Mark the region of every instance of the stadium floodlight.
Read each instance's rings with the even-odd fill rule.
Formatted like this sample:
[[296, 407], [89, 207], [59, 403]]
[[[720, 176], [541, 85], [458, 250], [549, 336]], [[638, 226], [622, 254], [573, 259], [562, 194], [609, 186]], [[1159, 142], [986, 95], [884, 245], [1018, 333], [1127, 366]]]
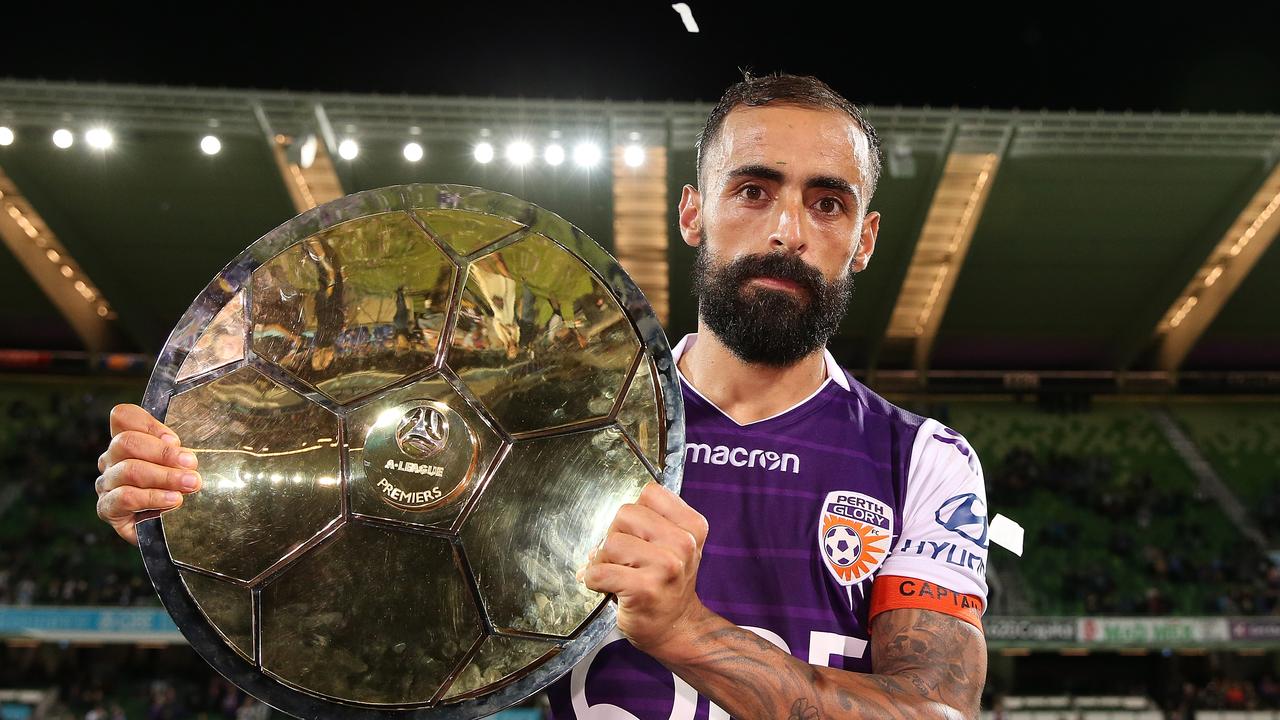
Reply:
[[403, 156], [407, 161], [415, 163], [421, 161], [424, 156], [424, 151], [422, 145], [416, 142], [408, 142], [403, 149]]
[[644, 164], [646, 155], [644, 148], [638, 144], [632, 144], [627, 146], [624, 150], [623, 158], [626, 165], [632, 168], [637, 168]]
[[52, 140], [56, 147], [63, 149], [68, 149], [74, 144], [74, 136], [70, 130], [64, 128], [60, 128], [53, 133]]
[[207, 135], [200, 140], [200, 148], [204, 154], [212, 156], [219, 153], [222, 146], [219, 138], [213, 135]]
[[586, 142], [575, 145], [573, 152], [573, 158], [576, 165], [586, 168], [590, 168], [599, 164], [602, 154], [600, 147], [592, 143]]
[[92, 148], [96, 150], [104, 150], [108, 149], [113, 145], [114, 139], [110, 131], [102, 127], [95, 127], [88, 130], [85, 134], [85, 142]]
[[546, 147], [544, 151], [544, 159], [547, 164], [553, 166], [559, 166], [565, 161], [565, 151], [562, 145], [556, 144], [551, 144]]
[[516, 166], [525, 166], [534, 158], [534, 149], [527, 141], [519, 140], [508, 144], [505, 151], [506, 160]]
[[0, 126], [0, 146], [9, 146], [14, 142], [15, 136], [14, 132], [11, 128], [4, 126]]
[[492, 161], [494, 157], [494, 149], [491, 143], [487, 142], [481, 142], [476, 144], [473, 151], [474, 159], [481, 164], [486, 164]]
[[346, 138], [339, 143], [338, 149], [338, 153], [341, 158], [348, 161], [356, 158], [359, 153], [359, 147], [356, 141], [350, 138]]

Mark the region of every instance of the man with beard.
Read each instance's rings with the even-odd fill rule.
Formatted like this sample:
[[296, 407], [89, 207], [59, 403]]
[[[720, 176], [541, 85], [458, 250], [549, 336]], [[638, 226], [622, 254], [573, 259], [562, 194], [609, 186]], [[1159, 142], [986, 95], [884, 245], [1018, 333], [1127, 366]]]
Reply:
[[[987, 665], [980, 618], [985, 607], [987, 530], [982, 466], [963, 438], [948, 428], [890, 405], [843, 370], [825, 348], [844, 314], [856, 273], [868, 267], [881, 219], [867, 208], [879, 175], [878, 138], [857, 107], [814, 78], [776, 75], [735, 83], [712, 112], [699, 139], [698, 187], [685, 186], [678, 209], [681, 234], [696, 251], [697, 332], [674, 348], [685, 403], [687, 448], [682, 498], [653, 483], [621, 511], [579, 575], [586, 586], [618, 597], [618, 632], [549, 690], [554, 716], [579, 720], [777, 718], [976, 718]], [[125, 538], [136, 541], [132, 514], [139, 509], [175, 506], [181, 498], [149, 495], [178, 487], [180, 447], [167, 429], [136, 406], [120, 406], [112, 412], [113, 444], [100, 461], [99, 512]], [[126, 482], [118, 463], [130, 457], [153, 469], [147, 482]]]
[[678, 219], [684, 242], [696, 248], [694, 287], [699, 309], [698, 330], [674, 348], [686, 410], [686, 457], [681, 498], [654, 484], [621, 512], [580, 576], [588, 587], [619, 597], [619, 632], [550, 690], [553, 715], [581, 720], [734, 718], [976, 718], [987, 665], [980, 617], [985, 605], [986, 524], [984, 487], [978, 458], [956, 432], [887, 403], [839, 367], [825, 347], [846, 312], [855, 273], [868, 267], [881, 219], [867, 208], [879, 171], [877, 136], [856, 107], [816, 79], [782, 75], [743, 80], [729, 89], [707, 120], [699, 141], [698, 187], [684, 187]]

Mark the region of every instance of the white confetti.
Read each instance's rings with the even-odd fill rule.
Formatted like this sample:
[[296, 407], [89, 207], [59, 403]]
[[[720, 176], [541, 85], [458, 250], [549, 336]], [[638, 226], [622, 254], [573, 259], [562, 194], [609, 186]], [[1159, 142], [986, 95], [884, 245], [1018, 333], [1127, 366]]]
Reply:
[[691, 33], [699, 33], [699, 28], [696, 21], [693, 16], [692, 11], [687, 3], [676, 3], [671, 6], [680, 16], [687, 31]]
[[1024, 538], [1025, 532], [1021, 525], [1002, 514], [998, 514], [990, 521], [988, 538], [991, 542], [1004, 547], [1019, 557], [1023, 555]]

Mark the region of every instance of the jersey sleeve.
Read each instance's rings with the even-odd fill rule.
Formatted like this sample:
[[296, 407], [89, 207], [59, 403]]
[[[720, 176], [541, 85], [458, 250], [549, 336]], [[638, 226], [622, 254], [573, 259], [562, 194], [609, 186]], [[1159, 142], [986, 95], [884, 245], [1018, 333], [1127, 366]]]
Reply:
[[989, 541], [985, 485], [978, 456], [961, 435], [934, 420], [927, 420], [919, 429], [912, 450], [902, 514], [902, 529], [896, 546], [882, 566], [873, 585], [870, 617], [890, 609], [923, 608], [950, 614], [980, 627], [987, 599], [986, 567]]

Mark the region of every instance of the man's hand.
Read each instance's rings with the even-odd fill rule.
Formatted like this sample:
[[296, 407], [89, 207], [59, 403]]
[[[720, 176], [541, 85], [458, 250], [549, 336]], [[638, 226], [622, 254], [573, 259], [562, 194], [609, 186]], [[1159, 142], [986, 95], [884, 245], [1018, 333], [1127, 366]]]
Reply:
[[201, 484], [195, 454], [182, 448], [178, 436], [138, 405], [122, 404], [114, 407], [110, 414], [110, 430], [112, 438], [107, 450], [99, 457], [98, 468], [101, 473], [94, 484], [98, 497], [97, 510], [99, 517], [111, 525], [122, 538], [136, 545], [135, 513], [147, 510], [167, 510], [181, 505], [183, 494], [197, 491]]
[[639, 649], [661, 659], [663, 646], [689, 627], [692, 620], [708, 612], [696, 596], [695, 587], [702, 549], [708, 533], [707, 520], [673, 493], [655, 483], [648, 483], [635, 503], [624, 505], [618, 512], [600, 548], [594, 553], [579, 577], [589, 589], [618, 596], [618, 629]]

